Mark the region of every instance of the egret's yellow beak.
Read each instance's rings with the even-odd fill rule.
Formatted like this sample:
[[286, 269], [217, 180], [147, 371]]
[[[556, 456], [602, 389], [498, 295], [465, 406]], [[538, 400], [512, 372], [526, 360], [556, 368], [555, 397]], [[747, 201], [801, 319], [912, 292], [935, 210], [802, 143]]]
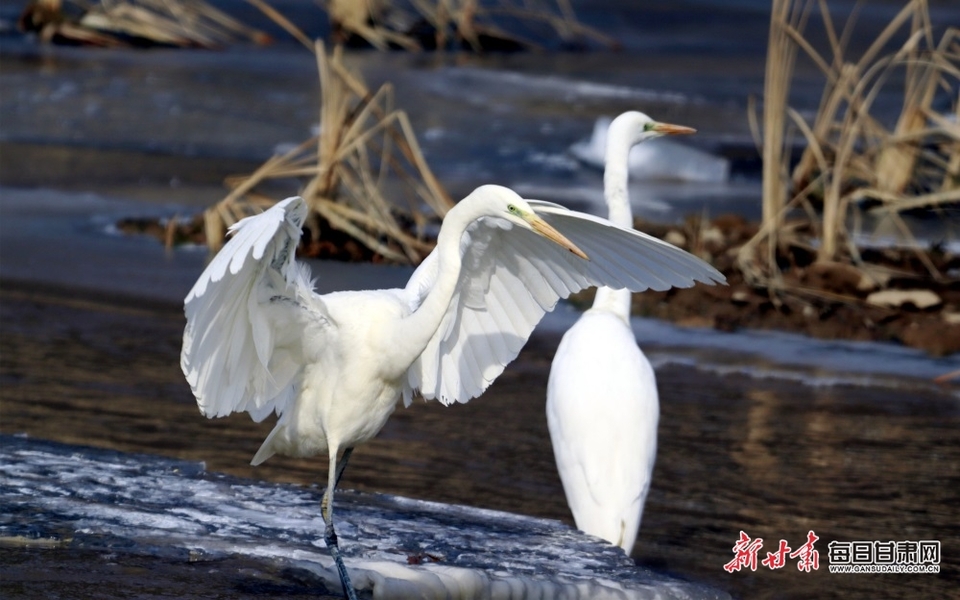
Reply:
[[588, 255], [540, 217], [534, 214], [524, 218], [536, 232], [559, 245], [565, 248], [582, 259], [589, 260]]
[[696, 129], [684, 126], [657, 122], [650, 129], [664, 135], [687, 135], [696, 133]]

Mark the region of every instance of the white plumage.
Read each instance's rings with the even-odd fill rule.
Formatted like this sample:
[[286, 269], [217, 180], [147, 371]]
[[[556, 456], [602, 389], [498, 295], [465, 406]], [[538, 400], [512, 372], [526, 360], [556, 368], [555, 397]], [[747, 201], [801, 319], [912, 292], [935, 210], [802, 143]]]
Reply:
[[293, 260], [307, 208], [302, 198], [290, 198], [231, 227], [232, 237], [203, 273], [184, 301], [187, 321], [180, 364], [205, 416], [214, 417], [245, 410], [257, 421], [276, 411], [280, 419], [253, 459], [255, 465], [277, 453], [293, 456], [328, 455], [328, 482], [323, 511], [327, 526], [326, 541], [339, 566], [345, 589], [350, 588], [333, 532], [332, 499], [338, 476], [353, 446], [377, 435], [401, 397], [409, 404], [415, 392], [444, 403], [465, 402], [481, 394], [516, 356], [539, 320], [559, 299], [587, 286], [604, 285], [637, 290], [723, 281], [720, 274], [700, 260], [668, 244], [601, 219], [539, 201], [526, 201], [507, 188], [483, 185], [447, 213], [435, 249], [417, 269], [404, 289], [315, 294], [307, 267]]
[[[580, 530], [604, 539], [630, 553], [636, 539], [655, 461], [659, 407], [655, 376], [651, 365], [636, 343], [630, 324], [630, 289], [598, 288], [594, 304], [564, 336], [554, 357], [547, 389], [547, 419], [557, 465], [569, 507]], [[628, 111], [612, 122], [607, 137], [604, 189], [611, 221], [624, 229], [632, 229], [632, 214], [627, 193], [629, 148], [642, 141], [665, 134], [693, 133], [690, 128], [658, 123], [641, 113]]]
[[578, 529], [601, 538], [630, 552], [635, 542], [655, 460], [659, 411], [656, 383], [652, 367], [637, 345], [632, 331], [622, 318], [611, 311], [596, 309], [588, 310], [565, 335], [555, 355], [548, 386], [548, 424], [555, 456], [568, 504]]

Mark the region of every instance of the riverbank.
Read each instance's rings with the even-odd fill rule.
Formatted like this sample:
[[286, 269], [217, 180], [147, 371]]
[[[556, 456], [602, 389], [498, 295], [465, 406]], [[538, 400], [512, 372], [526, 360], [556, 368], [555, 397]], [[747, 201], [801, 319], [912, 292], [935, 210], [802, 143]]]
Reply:
[[[702, 257], [726, 276], [728, 286], [695, 286], [691, 288], [633, 294], [633, 315], [665, 320], [685, 326], [708, 327], [724, 331], [747, 329], [787, 331], [822, 339], [893, 342], [921, 350], [934, 357], [948, 356], [960, 350], [960, 254], [941, 247], [917, 251], [899, 246], [861, 248], [859, 252], [864, 263], [859, 267], [847, 262], [816, 263], [815, 249], [802, 243], [784, 244], [780, 289], [747, 283], [737, 261], [739, 249], [757, 233], [758, 225], [731, 213], [706, 222], [690, 217], [681, 226], [638, 220], [636, 228]], [[125, 218], [116, 223], [119, 230], [129, 235], [145, 235], [171, 247], [182, 243], [206, 244], [202, 215], [183, 221], [154, 218]], [[324, 224], [322, 239], [300, 246], [300, 257], [349, 262], [385, 262], [384, 258], [347, 235]], [[594, 292], [591, 288], [573, 297], [572, 303], [582, 309], [589, 308]], [[928, 265], [941, 277], [936, 279]]]
[[727, 277], [728, 286], [704, 286], [634, 295], [634, 314], [669, 320], [683, 325], [706, 326], [725, 331], [752, 329], [788, 331], [822, 339], [894, 342], [925, 351], [930, 356], [948, 356], [960, 350], [960, 254], [942, 247], [915, 250], [904, 246], [864, 246], [858, 249], [862, 262], [857, 264], [850, 260], [822, 263], [816, 261], [816, 250], [801, 238], [783, 245], [777, 257], [781, 270], [779, 283], [766, 286], [748, 283], [738, 263], [738, 252], [755, 234], [759, 226], [735, 215], [725, 215], [704, 223], [692, 217], [681, 227], [646, 222], [638, 223], [638, 228], [677, 245], [706, 259]]

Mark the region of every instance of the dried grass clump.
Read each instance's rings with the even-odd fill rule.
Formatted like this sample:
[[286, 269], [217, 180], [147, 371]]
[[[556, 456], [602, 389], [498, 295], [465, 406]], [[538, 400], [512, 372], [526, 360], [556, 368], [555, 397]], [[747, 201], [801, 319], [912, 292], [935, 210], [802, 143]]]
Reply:
[[[588, 39], [609, 47], [617, 47], [617, 41], [597, 30], [579, 22], [568, 0], [503, 0], [484, 6], [477, 0], [416, 0], [412, 2], [422, 17], [430, 23], [437, 33], [436, 47], [445, 48], [449, 39], [465, 44], [475, 51], [483, 49], [482, 35], [497, 39], [513, 40], [528, 47], [536, 47], [530, 39], [539, 36], [547, 37], [552, 35], [567, 43], [575, 43]], [[516, 29], [499, 25], [507, 21], [515, 24]]]
[[[854, 24], [852, 17], [838, 36], [825, 0], [773, 0], [763, 117], [763, 224], [757, 235], [740, 250], [738, 264], [750, 282], [776, 289], [783, 286], [776, 260], [783, 247], [798, 243], [815, 245], [817, 262], [848, 261], [864, 267], [848, 223], [857, 227], [862, 209], [878, 212], [908, 240], [934, 280], [942, 277], [915, 241], [899, 213], [906, 210], [942, 207], [960, 202], [960, 102], [957, 84], [960, 79], [960, 30], [951, 26], [936, 40], [926, 0], [910, 0], [856, 61], [844, 55]], [[786, 104], [797, 50], [801, 49], [824, 74], [825, 85], [820, 106], [812, 124]], [[874, 103], [880, 91], [894, 85], [903, 87], [903, 100], [897, 120], [887, 124], [874, 115]], [[829, 56], [822, 55], [804, 36], [804, 29], [815, 8], [820, 14], [829, 45]], [[788, 164], [791, 136], [797, 130], [804, 137], [806, 148], [791, 174]], [[801, 231], [807, 232], [808, 241], [798, 240]]]
[[454, 205], [430, 170], [421, 153], [406, 113], [394, 107], [392, 87], [386, 83], [373, 93], [343, 63], [342, 48], [337, 47], [329, 57], [319, 41], [315, 47], [321, 84], [320, 133], [287, 152], [271, 158], [252, 174], [227, 180], [232, 190], [222, 201], [205, 212], [205, 227], [208, 244], [214, 251], [221, 245], [227, 228], [241, 218], [258, 212], [274, 202], [265, 194], [257, 191], [258, 186], [272, 180], [295, 178], [301, 182], [300, 194], [309, 205], [314, 221], [309, 229], [315, 237], [320, 228], [315, 220], [317, 216], [390, 261], [417, 263], [433, 248], [435, 241], [428, 236], [427, 224], [442, 217]]
[[589, 39], [606, 46], [616, 46], [616, 42], [601, 32], [578, 21], [568, 0], [499, 0], [483, 3], [478, 0], [409, 0], [404, 2], [383, 0], [327, 0], [323, 4], [328, 12], [336, 35], [343, 39], [354, 34], [380, 50], [395, 47], [414, 50], [438, 48], [468, 48], [478, 52], [490, 47], [509, 48], [535, 48], [534, 38], [556, 36], [566, 43], [576, 43]]
[[102, 0], [90, 3], [78, 0], [31, 0], [21, 15], [18, 24], [22, 31], [36, 32], [42, 40], [108, 47], [159, 45], [187, 47], [217, 48], [241, 40], [248, 40], [258, 44], [270, 43], [269, 35], [249, 27], [201, 0]]

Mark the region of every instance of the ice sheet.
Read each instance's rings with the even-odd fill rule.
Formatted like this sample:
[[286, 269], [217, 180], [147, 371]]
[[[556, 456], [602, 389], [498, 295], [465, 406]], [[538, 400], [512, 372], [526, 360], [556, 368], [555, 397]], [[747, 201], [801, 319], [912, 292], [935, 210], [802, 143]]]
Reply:
[[[338, 576], [322, 541], [323, 524], [319, 511], [321, 493], [319, 489], [257, 482], [206, 472], [201, 464], [33, 440], [20, 436], [0, 436], [0, 497], [7, 513], [0, 523], [0, 537], [73, 538], [86, 548], [108, 543], [113, 551], [189, 556], [191, 561], [210, 560], [230, 553], [270, 561], [280, 561], [319, 575], [331, 590], [338, 590]], [[728, 598], [727, 593], [692, 583], [679, 581], [638, 566], [617, 548], [576, 531], [560, 522], [462, 506], [446, 505], [391, 496], [342, 491], [336, 497], [336, 519], [341, 548], [356, 587], [381, 597], [462, 598]]]

